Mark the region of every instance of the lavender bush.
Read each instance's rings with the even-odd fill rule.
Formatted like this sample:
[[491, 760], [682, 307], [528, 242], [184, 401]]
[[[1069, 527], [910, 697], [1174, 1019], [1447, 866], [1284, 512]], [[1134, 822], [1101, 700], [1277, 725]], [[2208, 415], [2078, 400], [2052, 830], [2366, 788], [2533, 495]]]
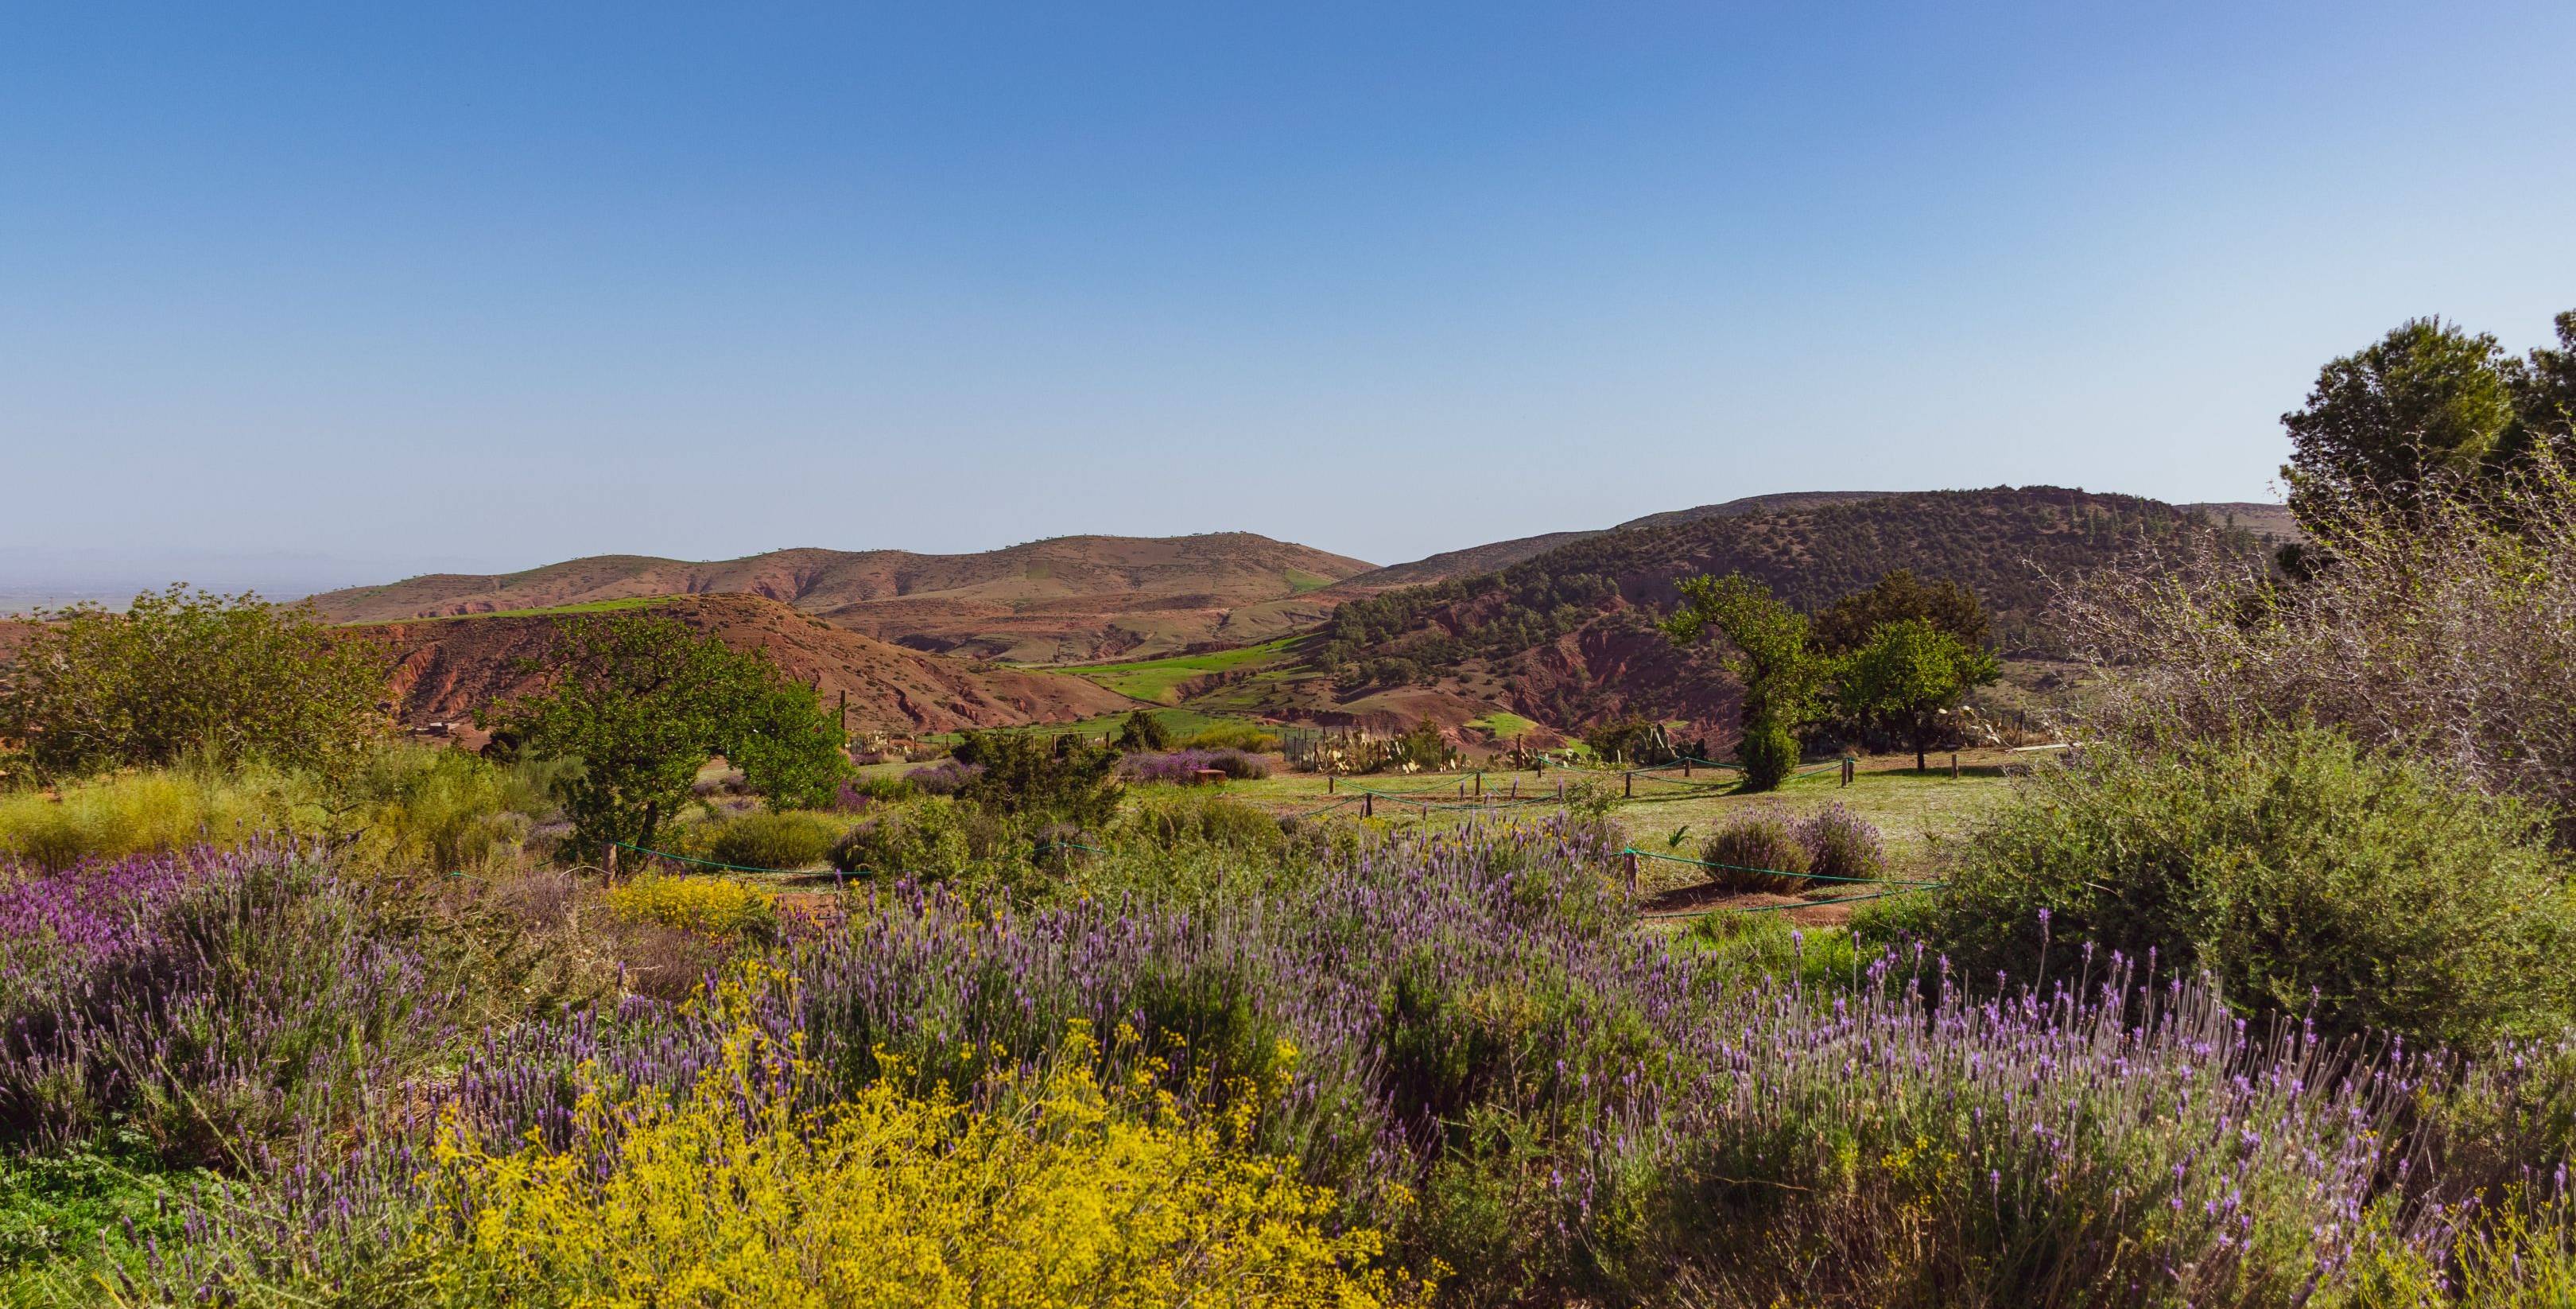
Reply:
[[1269, 774], [1268, 762], [1260, 756], [1229, 748], [1189, 749], [1157, 754], [1129, 754], [1119, 762], [1119, 777], [1129, 782], [1189, 784], [1197, 782], [1201, 771], [1213, 770], [1237, 780], [1266, 778]]
[[[2165, 961], [2057, 945], [2019, 987], [1966, 976], [1919, 944], [1872, 954], [1782, 928], [1790, 966], [1765, 967], [1635, 930], [1606, 827], [1560, 821], [1312, 845], [1289, 865], [1211, 846], [1190, 856], [1238, 863], [1185, 897], [1076, 896], [1028, 909], [908, 880], [887, 882], [723, 984], [779, 1039], [800, 1042], [825, 1099], [890, 1073], [995, 1097], [1057, 1055], [1073, 1020], [1141, 1038], [1102, 1046], [1117, 1075], [1155, 1069], [1176, 1096], [1224, 1095], [1247, 1080], [1285, 1086], [1255, 1129], [1420, 1269], [1443, 1263], [1457, 1303], [2301, 1304], [2440, 1283], [2475, 1249], [2487, 1276], [2559, 1238], [2550, 1188], [2571, 1139], [2564, 1044], [2529, 1043], [2465, 1068], [2446, 1055], [2351, 1044], [2289, 1020], [2249, 1023]], [[184, 1240], [143, 1260], [131, 1300], [241, 1294], [402, 1303], [420, 1298], [403, 1260], [420, 1249], [424, 1133], [442, 1116], [502, 1148], [529, 1136], [571, 1144], [578, 1094], [685, 1089], [720, 1062], [728, 1008], [627, 1000], [477, 1034], [424, 1077], [422, 1054], [440, 1039], [417, 962], [374, 935], [359, 899], [289, 851], [134, 863], [8, 880], [0, 900], [12, 1041], [129, 1106], [213, 1094], [245, 1148], [236, 1179], [191, 1210]], [[2477, 1228], [2483, 1195], [2509, 1185], [2537, 1236]], [[61, 1105], [21, 1089], [60, 1083], [13, 1056], [11, 1105]], [[119, 988], [127, 975], [169, 980], [167, 1001]], [[254, 1118], [252, 1085], [277, 1103]]]
[[119, 1120], [144, 1133], [166, 1161], [248, 1167], [264, 1144], [296, 1131], [343, 1126], [445, 1039], [437, 1019], [445, 998], [432, 993], [418, 953], [377, 933], [361, 892], [337, 880], [315, 857], [291, 847], [259, 844], [240, 851], [146, 857], [55, 872], [0, 874], [0, 1134], [59, 1143]]
[[[1922, 947], [1847, 958], [1852, 974], [1829, 986], [1802, 968], [1770, 980], [1639, 934], [1607, 871], [1618, 843], [1604, 830], [1564, 823], [1402, 838], [1326, 855], [1305, 877], [1171, 905], [1082, 899], [1031, 912], [967, 902], [943, 888], [896, 884], [748, 977], [757, 1015], [845, 1089], [884, 1074], [889, 1053], [909, 1077], [987, 1089], [1043, 1065], [1073, 1020], [1138, 1032], [1180, 1095], [1283, 1072], [1288, 1091], [1259, 1121], [1264, 1141], [1340, 1191], [1355, 1216], [1390, 1225], [1416, 1266], [1446, 1263], [1460, 1302], [2294, 1304], [2339, 1294], [2394, 1268], [2437, 1277], [2459, 1211], [2435, 1206], [2423, 1172], [2433, 1154], [2409, 1114], [2444, 1095], [2453, 1075], [2437, 1057], [2343, 1045], [2293, 1023], [2252, 1026], [2160, 962], [2062, 950], [2028, 989], [1973, 988]], [[700, 1011], [640, 1005], [491, 1033], [435, 1096], [496, 1143], [569, 1134], [576, 1085], [683, 1088], [717, 1060], [721, 1033]], [[350, 1163], [301, 1175], [276, 1219], [216, 1221], [188, 1276], [276, 1277], [323, 1249], [391, 1249], [411, 1210], [398, 1183]]]
[[952, 758], [928, 766], [911, 769], [904, 774], [904, 779], [920, 793], [933, 796], [953, 796], [985, 771], [981, 765], [960, 762]]

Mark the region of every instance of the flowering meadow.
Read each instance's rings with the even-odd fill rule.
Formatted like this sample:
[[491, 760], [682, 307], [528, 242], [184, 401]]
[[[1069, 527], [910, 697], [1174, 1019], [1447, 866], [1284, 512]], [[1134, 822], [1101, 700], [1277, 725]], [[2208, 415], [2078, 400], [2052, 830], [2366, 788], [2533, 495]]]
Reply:
[[[1005, 900], [958, 887], [878, 880], [736, 935], [735, 901], [650, 881], [594, 904], [521, 888], [338, 877], [323, 851], [278, 844], [0, 874], [0, 1127], [19, 1160], [126, 1140], [118, 1169], [157, 1177], [150, 1202], [3, 1266], [7, 1293], [29, 1303], [458, 1304], [2183, 1304], [2502, 1303], [2570, 1277], [2564, 1160], [2576, 1052], [2542, 1039], [2471, 1053], [2326, 1038], [2296, 1019], [2245, 1020], [2171, 961], [2060, 948], [2025, 982], [1966, 977], [1917, 943], [1788, 940], [1792, 967], [1639, 927], [1605, 827], [1568, 819], [1308, 843], [1276, 856], [1213, 845], [1192, 857], [1240, 864], [1176, 890]], [[505, 994], [537, 966], [503, 939], [551, 923], [646, 917], [721, 937], [696, 984], [661, 1000], [614, 983], [513, 1008]]]

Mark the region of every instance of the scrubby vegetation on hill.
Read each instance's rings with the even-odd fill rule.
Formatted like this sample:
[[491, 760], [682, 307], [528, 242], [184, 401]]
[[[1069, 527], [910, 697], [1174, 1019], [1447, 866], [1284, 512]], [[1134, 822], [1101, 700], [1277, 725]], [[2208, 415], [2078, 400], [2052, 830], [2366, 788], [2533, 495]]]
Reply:
[[1982, 603], [1986, 624], [1968, 640], [1991, 640], [2006, 652], [2063, 653], [2063, 639], [2046, 617], [2058, 584], [2137, 550], [2207, 538], [2221, 554], [2258, 556], [2252, 537], [2218, 528], [2194, 513], [2145, 499], [2044, 488], [1887, 495], [1771, 513], [1707, 518], [1596, 535], [1492, 574], [1356, 600], [1334, 611], [1311, 650], [1347, 690], [1433, 684], [1460, 677], [1491, 679], [1514, 710], [1567, 729], [1622, 715], [1680, 718], [1711, 726], [1736, 719], [1741, 705], [1713, 655], [1673, 650], [1656, 629], [1690, 577], [1739, 575], [1766, 586], [1796, 611], [1818, 615], [1896, 572], [1908, 572], [1920, 589], [1958, 588]]
[[1794, 512], [1713, 518], [1594, 536], [1493, 573], [1343, 604], [1325, 624], [1321, 658], [1333, 665], [1357, 665], [1373, 680], [1411, 680], [1466, 659], [1504, 657], [1556, 639], [1623, 608], [1663, 609], [1686, 576], [1738, 573], [1762, 582], [1802, 612], [1815, 612], [1897, 570], [1966, 586], [1986, 604], [1998, 639], [2009, 649], [2055, 643], [2041, 620], [2055, 579], [2087, 571], [2141, 546], [2174, 542], [2212, 529], [2195, 514], [2151, 500], [2050, 488], [1895, 494]]

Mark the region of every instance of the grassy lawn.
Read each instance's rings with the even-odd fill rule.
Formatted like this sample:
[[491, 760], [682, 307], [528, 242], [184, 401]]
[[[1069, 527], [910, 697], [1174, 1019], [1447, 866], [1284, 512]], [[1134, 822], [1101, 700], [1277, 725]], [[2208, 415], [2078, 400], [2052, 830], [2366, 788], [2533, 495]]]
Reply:
[[1200, 676], [1274, 661], [1284, 656], [1297, 638], [1283, 638], [1257, 645], [1235, 649], [1130, 662], [1069, 667], [1056, 670], [1089, 678], [1110, 690], [1140, 700], [1163, 705], [1176, 701], [1179, 685]]
[[1320, 576], [1293, 569], [1285, 570], [1285, 576], [1292, 589], [1292, 595], [1301, 595], [1333, 585], [1333, 579]]
[[1469, 721], [1466, 726], [1490, 731], [1499, 739], [1514, 739], [1534, 729], [1537, 725], [1534, 721], [1507, 711], [1496, 711]]
[[[1104, 734], [1115, 735], [1132, 716], [1132, 712], [1121, 712], [1069, 722], [989, 729], [996, 732], [1012, 734], [1034, 734], [1050, 738], [1070, 734], [1085, 735], [1096, 738]], [[1246, 719], [1209, 714], [1183, 708], [1159, 708], [1151, 710], [1175, 739], [1184, 739], [1209, 728], [1221, 725], [1241, 725]], [[961, 737], [960, 733], [929, 734], [919, 739], [929, 742], [953, 745]]]
[[[1759, 806], [1776, 806], [1802, 815], [1839, 802], [1880, 829], [1897, 876], [1920, 875], [1930, 869], [1933, 838], [1957, 829], [2007, 793], [1999, 759], [1963, 760], [1962, 776], [1953, 780], [1945, 763], [1919, 775], [1911, 770], [1911, 756], [1864, 759], [1852, 786], [1842, 786], [1835, 768], [1812, 772], [1767, 795], [1737, 794], [1730, 774], [1700, 769], [1682, 786], [1677, 773], [1639, 774], [1633, 799], [1619, 799], [1620, 774], [1551, 769], [1544, 773], [1489, 771], [1483, 775], [1483, 795], [1498, 802], [1535, 795], [1553, 798], [1559, 785], [1592, 785], [1615, 800], [1609, 815], [1638, 849], [1696, 857], [1700, 843], [1734, 816]], [[1372, 806], [1380, 822], [1452, 824], [1488, 811], [1437, 808], [1459, 804], [1462, 783], [1471, 797], [1477, 792], [1474, 772], [1405, 775], [1393, 774], [1344, 779], [1329, 796], [1323, 776], [1282, 771], [1265, 780], [1226, 783], [1225, 793], [1285, 813], [1311, 812], [1332, 801], [1368, 790], [1404, 799], [1378, 799]], [[1639, 880], [1651, 891], [1694, 882], [1701, 875], [1688, 865], [1648, 863]], [[1492, 816], [1550, 813], [1553, 806], [1496, 804]], [[1358, 806], [1345, 806], [1330, 812], [1352, 815]]]

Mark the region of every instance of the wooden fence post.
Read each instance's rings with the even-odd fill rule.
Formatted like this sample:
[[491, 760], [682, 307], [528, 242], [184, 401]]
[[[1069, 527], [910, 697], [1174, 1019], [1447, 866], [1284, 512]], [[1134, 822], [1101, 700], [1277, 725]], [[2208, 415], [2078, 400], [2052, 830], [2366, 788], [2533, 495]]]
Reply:
[[605, 843], [603, 857], [603, 869], [607, 881], [613, 884], [616, 880], [617, 868], [617, 845], [613, 842]]
[[1328, 796], [1332, 795], [1336, 793], [1336, 775], [1327, 772], [1327, 792]]
[[1363, 818], [1373, 818], [1373, 793], [1363, 792]]
[[1629, 891], [1634, 895], [1638, 886], [1639, 865], [1637, 852], [1631, 849], [1624, 852], [1625, 873]]
[[1623, 798], [1633, 798], [1633, 771], [1623, 773]]
[[1691, 777], [1692, 773], [1692, 767], [1691, 760], [1686, 756], [1681, 760], [1682, 768], [1682, 776], [1686, 779]]
[[1483, 794], [1482, 783], [1482, 774], [1481, 769], [1475, 772], [1473, 776], [1474, 793], [1476, 798], [1482, 798]]
[[1951, 774], [1952, 780], [1958, 780], [1961, 775], [1958, 753], [1953, 752], [1951, 756]]
[[1840, 778], [1842, 786], [1847, 787], [1855, 783], [1856, 761], [1852, 756], [1846, 755], [1841, 760]]

